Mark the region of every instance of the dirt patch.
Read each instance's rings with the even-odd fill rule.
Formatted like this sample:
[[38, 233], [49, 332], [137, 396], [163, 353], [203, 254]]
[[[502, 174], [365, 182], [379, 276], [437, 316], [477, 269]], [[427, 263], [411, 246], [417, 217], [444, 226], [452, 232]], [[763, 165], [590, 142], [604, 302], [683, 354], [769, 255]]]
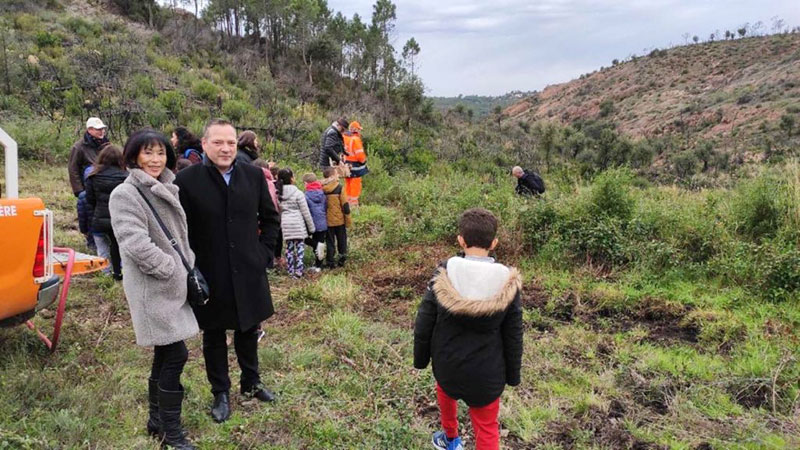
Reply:
[[650, 329], [648, 339], [653, 342], [666, 344], [678, 341], [693, 343], [698, 342], [699, 329], [693, 326], [684, 326], [679, 323], [671, 322], [667, 323], [656, 323], [653, 328]]
[[431, 400], [429, 397], [422, 395], [423, 396], [418, 396], [414, 399], [415, 409], [416, 415], [427, 419], [431, 419], [438, 420], [439, 416], [439, 411], [437, 402], [435, 400]]
[[521, 302], [524, 309], [544, 309], [548, 302], [550, 296], [539, 283], [527, 283], [523, 286], [521, 298]]
[[772, 391], [771, 385], [765, 380], [751, 380], [731, 384], [727, 389], [733, 400], [738, 404], [746, 408], [755, 408], [768, 407], [771, 405]]
[[[569, 291], [559, 297], [552, 297], [537, 281], [524, 284], [521, 300], [524, 309], [538, 310], [543, 319], [525, 324], [530, 328], [535, 328], [540, 331], [552, 331], [557, 323], [568, 323], [579, 320], [599, 332], [613, 333], [630, 331], [640, 326], [647, 331], [646, 341], [662, 345], [669, 345], [676, 342], [697, 343], [700, 330], [697, 325], [685, 320], [687, 315], [691, 311], [691, 307], [652, 297], [645, 298], [634, 308], [627, 310], [615, 309], [595, 299], [583, 297], [577, 292]], [[612, 351], [611, 347], [603, 350]]]
[[669, 408], [674, 398], [676, 393], [687, 388], [687, 384], [669, 378], [663, 379], [649, 379], [635, 370], [631, 369], [618, 377], [618, 384], [626, 388], [632, 395], [632, 400], [637, 404], [645, 407], [657, 415], [665, 415], [669, 412]]
[[595, 299], [584, 297], [575, 292], [568, 292], [559, 298], [549, 298], [534, 289], [531, 299], [526, 299], [531, 307], [539, 308], [543, 315], [561, 322], [571, 322], [577, 320], [587, 324], [595, 331], [609, 333], [627, 332], [637, 328], [643, 328], [647, 333], [643, 340], [662, 345], [668, 345], [678, 342], [694, 344], [698, 342], [699, 329], [697, 325], [686, 320], [687, 315], [693, 308], [658, 298], [648, 297], [643, 299], [632, 308], [625, 309], [612, 307]]
[[375, 296], [389, 300], [399, 299], [403, 299], [424, 294], [432, 273], [426, 273], [418, 272], [416, 273], [383, 275], [379, 275], [371, 280], [371, 288]]
[[307, 310], [293, 311], [289, 308], [283, 307], [280, 308], [276, 307], [274, 315], [267, 320], [265, 324], [268, 328], [290, 328], [302, 322], [307, 322], [311, 313]]
[[693, 308], [652, 297], [643, 299], [633, 317], [635, 325], [642, 326], [649, 331], [647, 339], [652, 342], [662, 344], [669, 344], [678, 341], [688, 343], [697, 343], [700, 330], [695, 324], [687, 323], [684, 319]]
[[590, 440], [592, 444], [610, 448], [643, 450], [648, 449], [661, 449], [665, 447], [650, 443], [637, 438], [626, 429], [620, 415], [620, 408], [624, 412], [624, 406], [619, 402], [607, 411], [597, 408], [592, 408], [585, 413], [577, 415], [567, 420], [551, 422], [547, 428], [549, 432], [545, 437], [545, 442], [557, 443], [566, 448], [574, 448], [579, 444], [579, 440], [586, 440], [587, 434], [591, 435]]
[[413, 306], [425, 292], [436, 265], [452, 253], [451, 247], [431, 245], [421, 245], [389, 251], [383, 259], [387, 261], [400, 261], [400, 266], [377, 264], [363, 267], [357, 282], [362, 286], [365, 299], [361, 306], [361, 312], [372, 320], [386, 322], [405, 327], [413, 323]]

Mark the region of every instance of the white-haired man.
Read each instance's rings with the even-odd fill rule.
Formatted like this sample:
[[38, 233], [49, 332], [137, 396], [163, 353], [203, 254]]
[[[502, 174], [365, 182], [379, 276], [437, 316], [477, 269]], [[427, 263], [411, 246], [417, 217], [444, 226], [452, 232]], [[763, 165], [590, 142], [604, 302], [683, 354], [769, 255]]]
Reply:
[[519, 165], [512, 168], [512, 175], [517, 178], [516, 193], [520, 195], [533, 196], [539, 196], [545, 192], [545, 187], [544, 182], [538, 173], [522, 169]]
[[68, 164], [68, 172], [71, 188], [77, 200], [77, 209], [80, 232], [85, 235], [87, 247], [94, 249], [96, 247], [89, 227], [91, 211], [85, 199], [84, 176], [86, 169], [94, 163], [100, 150], [109, 142], [106, 136], [106, 125], [98, 117], [92, 117], [87, 120], [86, 131], [81, 139], [72, 146]]

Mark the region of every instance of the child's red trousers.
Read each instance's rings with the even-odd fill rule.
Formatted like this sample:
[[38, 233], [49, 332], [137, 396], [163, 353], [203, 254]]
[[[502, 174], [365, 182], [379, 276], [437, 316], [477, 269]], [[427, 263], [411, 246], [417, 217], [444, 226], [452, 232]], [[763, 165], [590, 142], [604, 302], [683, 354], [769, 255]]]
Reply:
[[[498, 418], [500, 399], [499, 397], [489, 404], [481, 407], [469, 407], [469, 412], [474, 432], [477, 450], [499, 450], [499, 427]], [[457, 401], [447, 395], [437, 383], [436, 388], [442, 426], [448, 438], [451, 439], [458, 436]]]

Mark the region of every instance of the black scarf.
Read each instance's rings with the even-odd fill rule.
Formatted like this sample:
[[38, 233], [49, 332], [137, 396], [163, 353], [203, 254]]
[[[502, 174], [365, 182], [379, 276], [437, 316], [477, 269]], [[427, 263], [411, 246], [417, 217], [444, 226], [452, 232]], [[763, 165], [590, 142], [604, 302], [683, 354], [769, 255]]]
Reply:
[[96, 149], [100, 148], [109, 142], [109, 141], [106, 135], [101, 139], [94, 138], [87, 130], [84, 135], [84, 142], [88, 145]]

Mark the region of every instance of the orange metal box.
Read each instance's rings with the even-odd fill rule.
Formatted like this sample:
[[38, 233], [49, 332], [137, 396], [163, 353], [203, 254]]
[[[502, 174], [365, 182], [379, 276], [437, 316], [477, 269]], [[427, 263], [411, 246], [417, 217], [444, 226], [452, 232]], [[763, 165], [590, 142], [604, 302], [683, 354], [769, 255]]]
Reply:
[[0, 320], [35, 309], [39, 287], [34, 278], [33, 269], [40, 235], [44, 221], [44, 217], [34, 213], [45, 209], [43, 201], [38, 198], [16, 199], [8, 199], [2, 198], [0, 202]]

